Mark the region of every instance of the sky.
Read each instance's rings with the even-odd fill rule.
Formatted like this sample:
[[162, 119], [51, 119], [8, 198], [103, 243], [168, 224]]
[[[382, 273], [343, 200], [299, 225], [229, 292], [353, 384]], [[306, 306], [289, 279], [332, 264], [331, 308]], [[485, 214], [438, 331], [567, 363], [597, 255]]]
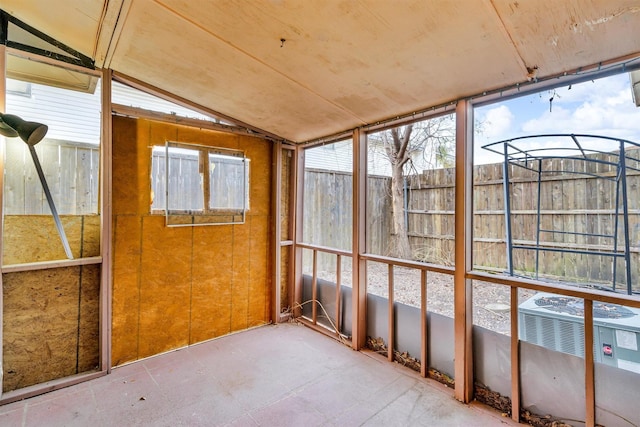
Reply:
[[[633, 98], [629, 76], [627, 73], [555, 89], [477, 108], [474, 113], [476, 122], [482, 123], [482, 132], [475, 135], [474, 164], [501, 162], [501, 157], [481, 148], [483, 145], [515, 137], [555, 133], [589, 134], [627, 139], [640, 144], [640, 108], [636, 107]], [[593, 147], [608, 149], [602, 141], [590, 140]], [[548, 140], [539, 144], [549, 146], [560, 143]], [[537, 142], [529, 140], [521, 144], [533, 144]]]

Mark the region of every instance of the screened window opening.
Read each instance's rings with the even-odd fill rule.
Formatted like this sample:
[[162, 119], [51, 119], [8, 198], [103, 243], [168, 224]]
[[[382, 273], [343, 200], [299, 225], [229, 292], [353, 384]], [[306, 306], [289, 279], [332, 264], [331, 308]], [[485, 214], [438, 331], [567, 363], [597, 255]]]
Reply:
[[245, 157], [244, 152], [168, 141], [165, 146], [154, 146], [152, 152], [151, 177], [151, 212], [165, 214], [168, 225], [196, 225], [234, 223], [242, 223], [249, 208], [249, 159]]

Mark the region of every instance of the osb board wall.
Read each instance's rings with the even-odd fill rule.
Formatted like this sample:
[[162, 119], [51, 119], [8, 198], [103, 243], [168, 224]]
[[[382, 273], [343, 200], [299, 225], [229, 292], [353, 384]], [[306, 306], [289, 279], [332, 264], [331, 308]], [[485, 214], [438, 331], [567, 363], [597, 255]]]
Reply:
[[[117, 365], [268, 322], [270, 310], [269, 226], [272, 145], [260, 139], [130, 118], [113, 117], [113, 209], [114, 233], [112, 343], [112, 364]], [[242, 150], [251, 159], [250, 180], [250, 207], [245, 224], [186, 227], [166, 227], [163, 215], [150, 215], [150, 166], [152, 145], [165, 145], [166, 140]]]
[[3, 391], [5, 392], [51, 380], [97, 369], [99, 361], [99, 309], [100, 265], [86, 265], [60, 268], [3, 274]]
[[[52, 215], [5, 215], [3, 233], [3, 265], [67, 259], [62, 243], [57, 231]], [[100, 215], [95, 215], [61, 216], [61, 221], [74, 258], [100, 256]]]

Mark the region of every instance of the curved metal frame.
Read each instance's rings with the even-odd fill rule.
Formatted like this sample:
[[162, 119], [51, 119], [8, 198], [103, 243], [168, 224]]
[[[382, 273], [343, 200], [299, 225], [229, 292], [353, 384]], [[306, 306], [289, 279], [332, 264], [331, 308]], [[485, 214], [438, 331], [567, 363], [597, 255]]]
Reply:
[[[505, 215], [505, 237], [507, 248], [507, 268], [509, 275], [514, 276], [513, 259], [513, 249], [535, 250], [535, 278], [539, 279], [539, 263], [540, 251], [606, 256], [613, 257], [612, 290], [616, 291], [617, 259], [622, 258], [625, 263], [626, 294], [632, 294], [627, 190], [627, 170], [640, 171], [640, 158], [628, 156], [627, 147], [640, 148], [640, 144], [625, 139], [586, 134], [542, 134], [518, 137], [485, 145], [481, 147], [504, 157], [503, 176]], [[603, 234], [541, 229], [541, 192], [542, 174], [559, 172], [590, 176], [615, 182], [615, 198], [614, 229], [613, 234]], [[509, 183], [509, 174], [510, 164], [537, 173], [536, 242], [535, 246], [514, 244], [512, 231]], [[540, 247], [540, 233], [554, 233], [606, 238], [612, 239], [613, 252], [606, 252], [586, 249], [558, 248]], [[543, 170], [542, 161], [562, 158], [577, 159], [585, 162], [601, 164], [615, 167], [615, 176], [606, 176], [586, 169], [582, 172], [558, 170]], [[542, 147], [522, 147], [526, 144], [542, 138], [552, 139], [559, 138], [565, 143], [569, 141], [568, 146]], [[585, 147], [584, 141], [587, 138], [595, 142], [615, 143], [617, 151], [606, 151]], [[622, 251], [618, 249], [619, 216], [622, 215], [624, 227], [624, 243]], [[595, 154], [603, 154], [615, 159], [610, 161], [591, 157]], [[628, 165], [626, 161], [634, 161], [635, 165]]]

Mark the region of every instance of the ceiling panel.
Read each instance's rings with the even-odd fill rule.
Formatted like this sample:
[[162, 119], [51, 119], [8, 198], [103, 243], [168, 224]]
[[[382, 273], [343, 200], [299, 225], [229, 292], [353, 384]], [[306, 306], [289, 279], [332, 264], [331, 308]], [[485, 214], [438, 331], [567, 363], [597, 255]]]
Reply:
[[[111, 63], [112, 68], [188, 99], [275, 134], [293, 139], [302, 140], [312, 137], [333, 126], [347, 127], [355, 122], [351, 114], [292, 81], [286, 76], [268, 67], [236, 49], [199, 27], [188, 23], [165, 8], [150, 2], [137, 2], [132, 5]], [[178, 37], [175, 28], [180, 28]]]
[[96, 62], [231, 117], [292, 141], [306, 141], [446, 103], [467, 96], [526, 82], [529, 68], [538, 67], [539, 79], [615, 58], [640, 53], [640, 39], [634, 35], [640, 26], [640, 5], [637, 0], [493, 0], [464, 1], [440, 0], [333, 0], [319, 1], [297, 0], [95, 0], [57, 1], [54, 9], [49, 0], [0, 0], [0, 8], [86, 55], [94, 55]]
[[540, 67], [538, 71], [541, 76], [558, 74], [609, 59], [640, 52], [640, 40], [635, 29], [640, 28], [640, 2], [636, 0], [614, 0], [610, 1], [590, 0], [534, 1], [493, 0], [497, 10], [523, 59], [529, 64]]
[[[484, 2], [454, 2], [447, 0], [426, 2], [422, 0], [397, 2], [381, 1], [360, 2], [348, 1], [310, 2], [304, 8], [299, 1], [266, 2], [257, 0], [239, 2], [234, 9], [222, 2], [213, 2], [210, 7], [203, 7], [203, 3], [184, 0], [158, 0], [163, 6], [197, 26], [207, 29], [218, 39], [290, 80], [289, 84], [301, 87], [347, 112], [355, 119], [348, 123], [351, 127], [423, 108], [427, 97], [432, 104], [442, 103], [464, 95], [474, 94], [498, 83], [522, 81], [527, 74], [504, 32], [495, 31], [496, 12]], [[445, 78], [455, 82], [455, 86], [441, 84]], [[485, 64], [482, 73], [476, 73], [479, 64]]]

